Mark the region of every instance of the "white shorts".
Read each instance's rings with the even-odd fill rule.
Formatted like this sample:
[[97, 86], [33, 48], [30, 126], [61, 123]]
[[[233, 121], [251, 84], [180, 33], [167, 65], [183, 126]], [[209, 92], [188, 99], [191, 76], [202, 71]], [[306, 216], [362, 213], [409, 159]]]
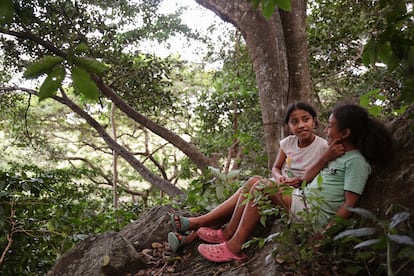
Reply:
[[292, 213], [296, 215], [300, 212], [304, 210], [306, 207], [304, 203], [302, 192], [300, 189], [297, 188], [293, 190], [292, 194], [292, 198], [291, 207], [290, 209]]

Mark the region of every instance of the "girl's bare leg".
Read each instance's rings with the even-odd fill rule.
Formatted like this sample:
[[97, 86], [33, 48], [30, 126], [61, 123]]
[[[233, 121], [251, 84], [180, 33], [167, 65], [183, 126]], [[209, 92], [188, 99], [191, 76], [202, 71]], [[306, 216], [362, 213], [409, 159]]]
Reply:
[[[258, 177], [252, 177], [239, 189], [229, 198], [211, 211], [203, 215], [196, 217], [189, 217], [190, 229], [197, 229], [201, 227], [210, 227], [217, 228], [223, 225], [228, 222], [231, 217], [233, 222], [229, 231], [224, 233], [226, 238], [231, 236], [232, 233], [234, 233], [241, 216], [243, 208], [239, 206], [244, 199], [243, 194], [249, 191], [252, 186], [261, 178], [257, 176]], [[180, 228], [180, 222], [178, 217], [176, 217], [175, 220], [177, 227]], [[226, 229], [229, 227], [227, 225]]]
[[223, 236], [224, 236], [226, 240], [228, 240], [233, 236], [237, 229], [240, 224], [241, 220], [243, 214], [245, 209], [245, 204], [244, 206], [243, 202], [246, 198], [245, 194], [249, 192], [254, 187], [260, 183], [261, 178], [257, 177], [252, 177], [245, 183], [243, 192], [241, 193], [240, 194], [235, 207], [234, 210], [233, 214], [229, 222], [223, 230]]
[[[242, 250], [241, 248], [244, 242], [246, 242], [259, 221], [260, 217], [259, 211], [257, 205], [250, 200], [247, 204], [243, 206], [243, 211], [235, 232], [234, 234], [228, 242], [228, 246], [233, 253], [237, 255], [241, 255]], [[275, 195], [269, 197], [275, 205], [278, 205], [286, 208], [290, 208], [291, 202], [291, 196], [279, 193]], [[250, 195], [251, 194], [258, 189], [257, 185], [253, 185], [250, 191]], [[269, 182], [269, 186], [273, 183]], [[259, 189], [263, 192], [261, 188]]]

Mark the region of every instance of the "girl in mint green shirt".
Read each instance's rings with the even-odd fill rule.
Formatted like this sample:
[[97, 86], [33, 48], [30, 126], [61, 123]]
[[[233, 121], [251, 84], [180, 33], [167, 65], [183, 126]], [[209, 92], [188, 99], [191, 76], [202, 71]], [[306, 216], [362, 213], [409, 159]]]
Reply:
[[[370, 117], [366, 110], [356, 104], [343, 104], [334, 108], [329, 118], [328, 125], [325, 130], [330, 148], [310, 169], [305, 172], [304, 180], [309, 181], [313, 179], [304, 192], [306, 205], [311, 208], [318, 203], [320, 209], [317, 218], [316, 229], [322, 232], [333, 224], [331, 219], [335, 216], [343, 218], [349, 218], [351, 214], [347, 207], [355, 207], [358, 203], [372, 169], [370, 165], [383, 163], [392, 155], [392, 142], [391, 137], [385, 126], [379, 121]], [[343, 153], [340, 157], [333, 159], [338, 152]]]

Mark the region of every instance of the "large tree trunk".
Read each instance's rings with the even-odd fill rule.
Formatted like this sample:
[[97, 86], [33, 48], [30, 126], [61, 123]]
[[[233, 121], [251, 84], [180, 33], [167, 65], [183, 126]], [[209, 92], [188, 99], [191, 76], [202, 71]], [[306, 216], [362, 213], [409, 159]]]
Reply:
[[225, 21], [232, 23], [242, 34], [248, 46], [250, 56], [254, 67], [259, 93], [268, 161], [269, 170], [273, 164], [278, 148], [278, 142], [284, 135], [283, 118], [287, 104], [298, 100], [311, 101], [311, 84], [306, 37], [306, 0], [292, 1], [292, 12], [284, 12], [277, 9], [269, 21], [264, 18], [260, 10], [254, 10], [251, 5], [244, 0], [225, 1], [217, 0], [196, 0], [196, 2], [214, 12]]

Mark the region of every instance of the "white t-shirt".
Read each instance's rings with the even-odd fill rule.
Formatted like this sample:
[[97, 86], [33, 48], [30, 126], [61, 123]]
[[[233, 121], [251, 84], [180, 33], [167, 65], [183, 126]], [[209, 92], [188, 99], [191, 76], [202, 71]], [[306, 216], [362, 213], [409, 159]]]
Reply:
[[302, 148], [298, 146], [298, 137], [294, 135], [291, 135], [286, 137], [280, 141], [280, 147], [286, 155], [286, 159], [284, 164], [282, 168], [282, 174], [289, 177], [288, 170], [292, 172], [295, 177], [303, 177], [305, 170], [316, 161], [317, 161], [324, 152], [328, 149], [328, 145], [326, 140], [316, 135], [316, 137], [312, 143], [306, 147]]

